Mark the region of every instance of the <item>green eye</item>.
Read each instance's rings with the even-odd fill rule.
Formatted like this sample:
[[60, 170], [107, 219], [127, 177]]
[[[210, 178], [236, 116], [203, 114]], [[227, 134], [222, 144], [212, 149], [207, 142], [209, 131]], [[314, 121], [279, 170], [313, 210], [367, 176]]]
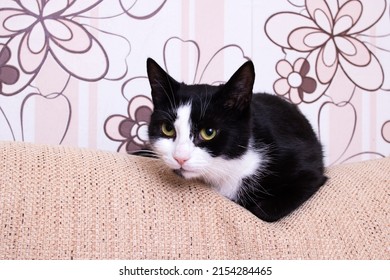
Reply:
[[163, 123], [161, 127], [161, 130], [164, 135], [171, 138], [172, 136], [173, 138], [175, 134], [175, 130], [172, 126], [172, 125], [165, 123]]
[[217, 134], [217, 130], [212, 128], [205, 128], [200, 131], [200, 138], [205, 141], [209, 141], [213, 139], [216, 135]]

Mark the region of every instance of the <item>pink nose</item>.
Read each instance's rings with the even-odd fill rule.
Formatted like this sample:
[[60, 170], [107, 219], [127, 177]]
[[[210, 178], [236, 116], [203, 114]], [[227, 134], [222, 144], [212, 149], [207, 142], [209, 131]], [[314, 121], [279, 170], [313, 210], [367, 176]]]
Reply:
[[176, 157], [173, 158], [178, 162], [180, 166], [184, 165], [184, 164], [188, 159]]

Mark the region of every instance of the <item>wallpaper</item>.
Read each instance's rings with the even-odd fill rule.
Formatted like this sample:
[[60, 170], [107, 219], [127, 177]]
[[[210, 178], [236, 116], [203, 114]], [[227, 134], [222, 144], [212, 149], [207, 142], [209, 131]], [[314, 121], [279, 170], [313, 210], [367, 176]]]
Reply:
[[55, 144], [128, 153], [142, 149], [147, 143], [147, 127], [152, 108], [149, 86], [146, 75], [146, 58], [152, 57], [177, 80], [189, 83], [204, 83], [219, 84], [227, 80], [242, 63], [249, 59], [254, 61], [256, 72], [255, 92], [266, 92], [279, 95], [298, 105], [313, 126], [324, 147], [326, 165], [390, 156], [390, 22], [389, 1], [381, 0], [277, 0], [273, 1], [251, 0], [212, 0], [0, 0], [0, 140]]

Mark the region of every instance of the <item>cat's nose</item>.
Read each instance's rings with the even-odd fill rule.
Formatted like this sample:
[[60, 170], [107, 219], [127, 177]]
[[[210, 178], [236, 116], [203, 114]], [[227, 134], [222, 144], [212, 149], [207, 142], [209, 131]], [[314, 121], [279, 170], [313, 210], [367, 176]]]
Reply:
[[173, 158], [178, 162], [180, 166], [184, 165], [184, 163], [189, 159], [184, 158], [176, 157]]

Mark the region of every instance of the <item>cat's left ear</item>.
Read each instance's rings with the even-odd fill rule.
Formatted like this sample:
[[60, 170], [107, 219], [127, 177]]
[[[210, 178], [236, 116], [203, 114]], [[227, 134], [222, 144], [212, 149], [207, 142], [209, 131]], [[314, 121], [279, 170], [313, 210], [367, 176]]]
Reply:
[[231, 109], [237, 109], [241, 111], [246, 109], [250, 105], [252, 97], [253, 91], [253, 87], [255, 79], [255, 73], [254, 66], [252, 61], [247, 61], [238, 69], [224, 86], [224, 90], [225, 100], [224, 104], [226, 108]]

